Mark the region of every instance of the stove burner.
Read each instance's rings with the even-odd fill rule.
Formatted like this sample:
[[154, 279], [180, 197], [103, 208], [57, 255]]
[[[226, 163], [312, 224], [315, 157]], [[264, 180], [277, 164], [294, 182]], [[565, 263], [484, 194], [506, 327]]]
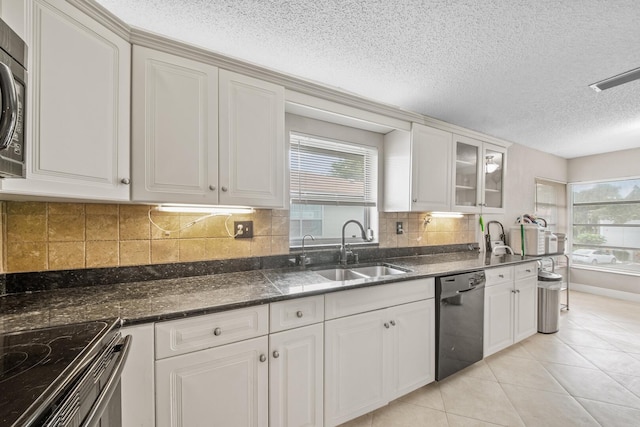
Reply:
[[50, 345], [35, 343], [18, 344], [3, 348], [3, 354], [0, 355], [0, 383], [8, 380], [38, 365], [50, 355], [51, 349]]

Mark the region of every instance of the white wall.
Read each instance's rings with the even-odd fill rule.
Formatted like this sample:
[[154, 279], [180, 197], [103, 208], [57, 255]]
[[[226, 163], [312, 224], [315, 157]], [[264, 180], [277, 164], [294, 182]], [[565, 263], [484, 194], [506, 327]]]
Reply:
[[[568, 163], [568, 182], [584, 182], [636, 177], [640, 176], [640, 148], [570, 159]], [[640, 294], [640, 289], [638, 285], [639, 280], [636, 276], [572, 268], [572, 282], [596, 288], [600, 288], [604, 291], [615, 291], [636, 294]], [[614, 296], [612, 293], [607, 295]]]
[[631, 149], [596, 155], [575, 158], [568, 161], [568, 182], [583, 182], [624, 178], [636, 177], [640, 176], [640, 148]]
[[[510, 227], [514, 224], [517, 217], [524, 213], [532, 214], [535, 210], [535, 178], [541, 178], [563, 182], [567, 182], [567, 159], [556, 156], [517, 144], [513, 144], [508, 150], [507, 159], [507, 172], [505, 180], [505, 215], [484, 215], [485, 223], [492, 220], [496, 220], [502, 223], [508, 236]], [[495, 233], [493, 227], [491, 231]]]

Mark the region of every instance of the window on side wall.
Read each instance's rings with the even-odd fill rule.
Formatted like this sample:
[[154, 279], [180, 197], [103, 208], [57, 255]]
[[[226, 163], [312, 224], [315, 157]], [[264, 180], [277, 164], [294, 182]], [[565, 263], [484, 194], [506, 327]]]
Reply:
[[640, 274], [640, 179], [631, 179], [571, 185], [572, 202], [572, 222], [573, 242], [571, 255], [574, 267], [584, 266], [633, 274]]
[[[348, 220], [355, 219], [362, 223], [365, 228], [373, 230], [374, 241], [377, 241], [377, 171], [378, 155], [377, 148], [291, 132], [290, 137], [290, 247], [300, 247], [304, 235], [311, 234], [316, 241], [305, 240], [307, 245], [340, 244], [342, 225]], [[356, 225], [349, 225], [346, 231], [347, 241], [352, 244], [363, 243]]]

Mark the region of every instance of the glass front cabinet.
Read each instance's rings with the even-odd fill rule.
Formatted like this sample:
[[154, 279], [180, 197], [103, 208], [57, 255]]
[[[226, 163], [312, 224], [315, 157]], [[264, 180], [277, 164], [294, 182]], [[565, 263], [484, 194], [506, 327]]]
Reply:
[[459, 135], [454, 135], [455, 169], [453, 203], [452, 210], [465, 213], [504, 213], [504, 177], [506, 162], [506, 148]]

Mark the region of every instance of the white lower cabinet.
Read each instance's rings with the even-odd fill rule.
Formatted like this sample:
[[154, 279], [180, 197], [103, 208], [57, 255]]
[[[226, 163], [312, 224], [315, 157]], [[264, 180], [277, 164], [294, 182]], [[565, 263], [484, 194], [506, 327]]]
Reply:
[[121, 330], [123, 336], [131, 335], [132, 339], [129, 353], [122, 373], [121, 382], [122, 404], [122, 425], [136, 427], [155, 427], [154, 374], [154, 325], [150, 323], [137, 326], [126, 327]]
[[269, 425], [281, 427], [323, 426], [323, 323], [313, 325], [271, 334], [269, 340], [270, 361], [269, 366]]
[[484, 358], [537, 333], [537, 268], [535, 262], [518, 265], [514, 267], [503, 267], [487, 274], [487, 282], [485, 290], [484, 345]]
[[430, 299], [327, 321], [325, 326], [325, 425], [334, 426], [376, 409], [394, 399], [434, 380], [434, 358], [435, 352], [434, 329], [434, 300]]
[[187, 427], [210, 426], [267, 426], [268, 398], [268, 363], [267, 365], [268, 338], [265, 336], [156, 361], [156, 400], [157, 426]]

